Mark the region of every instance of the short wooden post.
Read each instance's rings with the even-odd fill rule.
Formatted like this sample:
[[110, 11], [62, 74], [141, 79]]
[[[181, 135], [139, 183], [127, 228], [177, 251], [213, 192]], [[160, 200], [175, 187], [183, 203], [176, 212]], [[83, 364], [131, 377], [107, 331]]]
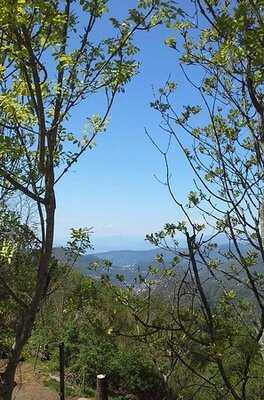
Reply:
[[40, 344], [38, 344], [38, 346], [37, 350], [35, 354], [34, 367], [34, 372], [35, 372], [37, 364], [37, 362], [39, 354], [40, 348]]
[[64, 367], [65, 363], [64, 350], [64, 344], [63, 342], [59, 345], [60, 363], [60, 392], [59, 397], [60, 395], [60, 400], [65, 400], [65, 387], [64, 382], [65, 378]]
[[108, 400], [107, 387], [107, 380], [106, 375], [100, 374], [98, 376], [97, 374], [97, 379], [96, 396], [96, 400]]

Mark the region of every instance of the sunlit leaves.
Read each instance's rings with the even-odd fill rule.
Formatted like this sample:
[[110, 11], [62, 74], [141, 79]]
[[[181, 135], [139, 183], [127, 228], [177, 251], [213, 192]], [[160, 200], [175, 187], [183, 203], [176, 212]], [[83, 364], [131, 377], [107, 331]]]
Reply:
[[[108, 66], [104, 68], [102, 76], [103, 82], [105, 86], [115, 91], [120, 91], [123, 89], [124, 85], [128, 83], [137, 72], [138, 70], [138, 64], [135, 62], [130, 60], [126, 61], [120, 60], [116, 60], [107, 65]], [[98, 63], [96, 67], [99, 71], [105, 63]]]
[[91, 133], [95, 134], [106, 131], [108, 124], [109, 121], [107, 119], [103, 119], [99, 114], [93, 114], [88, 120], [88, 125], [90, 129]]
[[165, 40], [165, 45], [167, 45], [167, 46], [172, 48], [176, 48], [176, 42], [175, 38], [171, 37], [170, 37], [166, 39]]
[[[90, 96], [102, 92], [106, 92], [106, 103], [110, 105], [117, 92], [124, 92], [126, 84], [138, 73], [139, 67], [136, 57], [139, 49], [134, 42], [134, 34], [138, 29], [147, 31], [178, 12], [173, 6], [173, 2], [152, 1], [148, 2], [140, 2], [133, 8], [129, 9], [126, 17], [119, 19], [108, 10], [109, 2], [104, 0], [81, 0], [76, 2], [62, 3], [40, 0], [0, 2], [1, 10], [0, 21], [4, 29], [1, 41], [1, 51], [4, 56], [0, 68], [0, 81], [2, 85], [2, 94], [0, 94], [1, 119], [2, 123], [18, 127], [25, 127], [29, 129], [23, 140], [32, 147], [28, 152], [33, 159], [33, 152], [38, 152], [38, 133], [45, 125], [48, 132], [55, 118], [59, 116], [58, 131], [60, 132], [53, 156], [56, 167], [64, 165], [68, 166], [77, 160], [79, 152], [86, 148], [93, 148], [95, 141], [90, 138], [106, 130], [108, 120], [107, 116], [94, 116], [89, 118], [83, 135], [77, 131], [73, 137], [62, 131], [64, 123], [70, 116], [71, 109]], [[108, 20], [112, 21], [112, 29], [108, 36], [94, 35], [100, 19]], [[42, 119], [42, 128], [38, 127]]]
[[11, 121], [14, 123], [20, 122], [21, 123], [29, 124], [31, 125], [35, 123], [36, 119], [34, 115], [32, 114], [28, 105], [23, 105], [19, 102], [17, 100], [15, 96], [11, 93], [4, 93], [0, 95], [0, 106], [7, 120]]
[[195, 206], [199, 204], [200, 200], [199, 196], [197, 192], [191, 191], [188, 196], [189, 206], [190, 207]]
[[24, 149], [23, 148], [16, 138], [7, 136], [0, 135], [0, 159], [2, 162], [7, 160], [9, 158], [13, 160], [19, 159], [24, 153]]
[[5, 263], [7, 264], [11, 264], [16, 248], [15, 249], [15, 244], [14, 242], [10, 240], [4, 239], [0, 245], [0, 260]]
[[248, 267], [252, 267], [253, 266], [257, 263], [259, 256], [259, 255], [257, 251], [249, 250], [245, 256], [243, 258], [243, 262], [244, 266]]
[[91, 233], [91, 229], [87, 228], [72, 228], [71, 230], [70, 239], [67, 244], [67, 248], [66, 249], [68, 254], [72, 257], [79, 257], [87, 252], [87, 250], [92, 248], [91, 239], [90, 240]]
[[108, 0], [80, 0], [80, 4], [82, 5], [83, 10], [88, 12], [92, 14], [95, 17], [102, 17], [102, 15], [108, 11], [108, 7], [107, 6]]
[[208, 261], [207, 265], [209, 269], [217, 269], [219, 267], [220, 263], [220, 261], [216, 259], [212, 259], [208, 260]]
[[231, 291], [225, 292], [225, 296], [226, 300], [234, 300], [236, 298], [236, 294], [234, 290], [229, 290]]

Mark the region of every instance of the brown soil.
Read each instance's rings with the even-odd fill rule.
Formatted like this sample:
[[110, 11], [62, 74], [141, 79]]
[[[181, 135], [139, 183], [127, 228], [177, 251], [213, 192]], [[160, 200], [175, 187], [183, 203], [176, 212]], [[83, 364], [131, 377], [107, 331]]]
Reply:
[[13, 400], [59, 400], [59, 395], [54, 391], [44, 386], [43, 382], [44, 378], [42, 373], [37, 367], [35, 373], [31, 364], [23, 363], [17, 367], [16, 381], [17, 385], [13, 393]]
[[[59, 400], [59, 395], [56, 391], [46, 387], [44, 383], [45, 379], [49, 379], [49, 374], [43, 366], [39, 367], [37, 366], [34, 371], [33, 365], [29, 363], [23, 362], [18, 366], [16, 376], [16, 386], [13, 392], [12, 400]], [[4, 362], [0, 359], [0, 371], [2, 371], [4, 367]], [[78, 400], [81, 398], [78, 396], [74, 396], [76, 397], [67, 398], [67, 400]], [[85, 400], [92, 400], [90, 397]]]

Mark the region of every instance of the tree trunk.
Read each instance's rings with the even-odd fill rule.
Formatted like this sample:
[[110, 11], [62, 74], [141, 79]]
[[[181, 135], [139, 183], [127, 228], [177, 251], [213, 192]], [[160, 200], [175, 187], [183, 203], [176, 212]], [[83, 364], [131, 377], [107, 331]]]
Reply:
[[42, 299], [41, 295], [36, 293], [28, 309], [24, 313], [21, 317], [20, 323], [18, 325], [16, 329], [16, 336], [15, 341], [9, 355], [5, 371], [1, 374], [0, 391], [0, 400], [11, 400], [13, 390], [15, 386], [15, 375], [16, 369], [20, 359], [22, 351], [29, 338], [31, 334], [38, 310]]
[[264, 200], [263, 198], [260, 206], [259, 215], [259, 220], [260, 232], [262, 244], [264, 247]]
[[25, 309], [21, 316], [16, 328], [16, 337], [12, 348], [9, 354], [7, 364], [5, 370], [0, 377], [0, 400], [11, 400], [13, 390], [15, 386], [15, 372], [21, 356], [22, 351], [29, 338], [31, 335], [34, 324], [43, 299], [45, 296], [48, 288], [49, 278], [49, 265], [52, 254], [54, 231], [54, 221], [56, 204], [55, 201], [55, 196], [53, 188], [54, 178], [49, 186], [48, 196], [49, 200], [46, 205], [46, 234], [41, 253], [38, 268], [37, 278], [35, 290], [31, 303]]
[[0, 400], [11, 400], [12, 398], [12, 393], [15, 386], [14, 380], [15, 376], [16, 366], [17, 365], [13, 364], [12, 367], [10, 363], [8, 372], [6, 369], [5, 373], [0, 375]]

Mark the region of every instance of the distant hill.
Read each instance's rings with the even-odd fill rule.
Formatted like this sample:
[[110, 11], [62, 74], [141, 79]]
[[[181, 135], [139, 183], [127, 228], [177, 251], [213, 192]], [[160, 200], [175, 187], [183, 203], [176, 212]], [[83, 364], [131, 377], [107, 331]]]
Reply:
[[133, 250], [121, 250], [111, 251], [92, 254], [85, 256], [81, 257], [80, 261], [84, 262], [94, 256], [99, 259], [111, 261], [115, 266], [121, 267], [133, 265], [143, 266], [146, 265], [150, 265], [158, 254], [162, 253], [165, 261], [169, 261], [173, 258], [173, 254], [167, 251], [163, 251], [159, 249], [153, 249], [151, 250], [139, 250], [141, 251]]
[[[95, 253], [82, 256], [75, 263], [74, 267], [82, 273], [94, 277], [100, 277], [102, 273], [107, 273], [114, 281], [117, 274], [124, 275], [128, 282], [132, 282], [139, 271], [143, 274], [147, 272], [150, 265], [157, 264], [155, 257], [159, 254], [163, 253], [163, 258], [166, 264], [170, 262], [174, 256], [173, 252], [166, 251], [159, 249], [152, 249], [150, 250], [119, 250]], [[224, 269], [228, 267], [229, 263], [220, 255], [229, 250], [229, 246], [226, 244], [219, 244], [217, 250], [211, 254], [224, 262]], [[54, 248], [54, 255], [60, 260], [67, 262], [67, 257], [63, 248]], [[202, 262], [199, 263], [202, 274], [202, 279], [210, 281], [210, 275], [207, 269], [203, 267]], [[186, 261], [182, 261], [177, 268], [179, 272], [183, 272], [185, 269]], [[112, 265], [108, 271], [103, 268], [104, 260], [110, 261]], [[100, 267], [96, 270], [91, 270], [90, 265], [95, 262]], [[264, 268], [262, 264], [258, 264], [255, 270], [264, 272]], [[242, 245], [241, 250], [244, 254], [248, 249], [248, 245]], [[216, 271], [215, 272], [219, 279], [224, 277]], [[219, 291], [213, 284], [213, 291]]]
[[[164, 261], [167, 263], [173, 259], [174, 255], [172, 252], [164, 251], [157, 249], [151, 250], [120, 250], [103, 252], [85, 255], [79, 258], [74, 265], [75, 268], [84, 274], [95, 277], [100, 276], [102, 272], [102, 268], [98, 268], [98, 272], [90, 270], [90, 264], [96, 262], [99, 266], [103, 266], [105, 260], [110, 261], [112, 265], [109, 271], [110, 278], [112, 278], [119, 274], [125, 275], [126, 279], [129, 281], [133, 280], [139, 270], [143, 273], [147, 272], [150, 265], [156, 264], [155, 257], [159, 254], [163, 254]], [[67, 257], [63, 248], [62, 247], [54, 248], [53, 254], [60, 260], [64, 262], [70, 261]]]

